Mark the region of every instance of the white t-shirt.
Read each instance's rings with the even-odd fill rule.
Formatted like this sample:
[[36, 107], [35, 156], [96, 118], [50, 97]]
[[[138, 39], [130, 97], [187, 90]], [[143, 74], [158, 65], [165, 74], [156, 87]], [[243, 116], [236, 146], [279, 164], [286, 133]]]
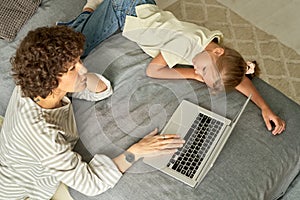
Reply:
[[203, 51], [208, 44], [215, 38], [217, 38], [219, 42], [224, 35], [219, 31], [211, 31], [206, 28], [191, 23], [179, 21], [171, 12], [160, 10], [156, 5], [148, 4], [144, 4], [136, 7], [136, 11], [137, 17], [133, 16], [126, 16], [126, 18], [123, 32], [123, 36], [137, 43], [142, 48], [144, 52], [153, 57], [157, 56], [161, 51], [161, 53], [170, 68], [177, 64], [183, 64], [192, 65], [192, 60], [194, 56]]

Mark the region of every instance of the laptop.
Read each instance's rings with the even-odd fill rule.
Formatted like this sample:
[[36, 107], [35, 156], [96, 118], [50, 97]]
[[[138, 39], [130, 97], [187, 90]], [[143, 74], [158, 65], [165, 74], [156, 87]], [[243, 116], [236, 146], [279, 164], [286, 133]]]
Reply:
[[250, 95], [240, 110], [232, 120], [224, 117], [185, 100], [181, 102], [160, 134], [176, 133], [181, 135], [186, 141], [183, 147], [172, 155], [163, 155], [144, 158], [143, 162], [175, 178], [192, 187], [196, 187], [203, 179], [213, 165], [240, 117], [252, 96]]

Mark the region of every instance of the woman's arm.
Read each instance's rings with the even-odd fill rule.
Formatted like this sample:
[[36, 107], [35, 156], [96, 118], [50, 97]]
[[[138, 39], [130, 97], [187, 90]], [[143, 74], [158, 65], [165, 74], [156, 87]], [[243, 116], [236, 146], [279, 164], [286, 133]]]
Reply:
[[121, 172], [123, 173], [136, 161], [143, 157], [155, 156], [156, 155], [171, 154], [176, 152], [178, 148], [182, 147], [184, 143], [184, 140], [180, 139], [180, 135], [173, 134], [157, 135], [157, 128], [138, 142], [126, 150], [126, 152], [133, 155], [134, 159], [131, 163], [126, 160], [126, 156], [125, 153], [124, 153], [113, 159], [113, 160]]
[[169, 68], [169, 67], [166, 62], [161, 53], [159, 53], [156, 57], [152, 59], [147, 68], [146, 71], [147, 76], [152, 77], [150, 78], [169, 79], [195, 79], [199, 81], [203, 82], [203, 78], [196, 74], [195, 75], [195, 70], [192, 68]]
[[275, 127], [272, 133], [274, 135], [282, 133], [285, 129], [286, 124], [285, 123], [281, 118], [274, 114], [270, 108], [258, 92], [253, 84], [249, 78], [245, 77], [242, 81], [236, 88], [237, 90], [248, 97], [251, 93], [252, 95], [252, 96], [251, 100], [260, 108], [262, 112], [262, 116], [264, 120], [268, 130], [271, 131], [272, 127], [270, 121], [274, 121]]

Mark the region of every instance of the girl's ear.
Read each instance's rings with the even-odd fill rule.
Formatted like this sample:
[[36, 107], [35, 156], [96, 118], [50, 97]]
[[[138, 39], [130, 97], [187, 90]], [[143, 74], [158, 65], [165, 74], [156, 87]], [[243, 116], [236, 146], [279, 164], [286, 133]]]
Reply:
[[220, 47], [215, 47], [217, 48], [214, 48], [212, 52], [216, 55], [219, 56], [223, 55], [224, 53], [224, 49]]

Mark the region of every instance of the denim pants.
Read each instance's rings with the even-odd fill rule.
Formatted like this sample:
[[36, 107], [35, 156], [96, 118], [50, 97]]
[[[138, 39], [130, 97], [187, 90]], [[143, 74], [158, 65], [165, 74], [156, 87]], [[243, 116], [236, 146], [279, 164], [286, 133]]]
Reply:
[[78, 17], [71, 21], [66, 23], [62, 22], [58, 22], [57, 25], [66, 25], [72, 27], [76, 31], [80, 32], [84, 34], [86, 39], [84, 50], [84, 52], [81, 58], [85, 58], [96, 46], [119, 30], [123, 31], [126, 15], [136, 16], [135, 9], [136, 5], [147, 4], [155, 4], [155, 0], [104, 0], [97, 8], [94, 12], [82, 12]]

